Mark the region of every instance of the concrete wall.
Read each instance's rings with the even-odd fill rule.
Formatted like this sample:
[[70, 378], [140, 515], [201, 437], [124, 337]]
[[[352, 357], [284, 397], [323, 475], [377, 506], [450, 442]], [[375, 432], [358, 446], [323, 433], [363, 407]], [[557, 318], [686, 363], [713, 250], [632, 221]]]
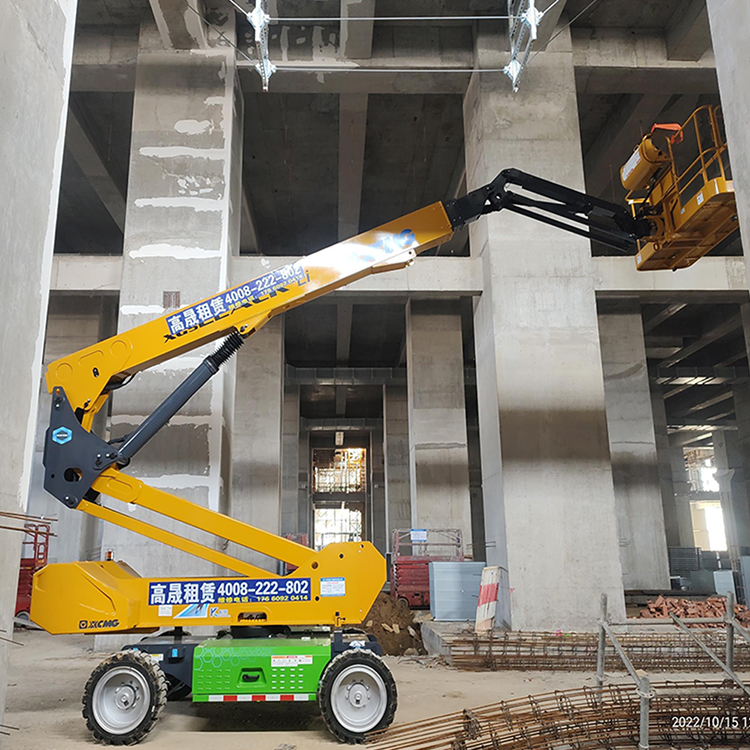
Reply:
[[[0, 433], [0, 511], [25, 512], [32, 468], [45, 328], [72, 58], [76, 0], [9, 0], [0, 4], [0, 46], [3, 72], [0, 81], [0, 162], [2, 166], [0, 229], [0, 310], [3, 322], [0, 328]], [[12, 633], [12, 619], [15, 603], [21, 534], [3, 530], [0, 548], [0, 629], [7, 634]], [[0, 720], [4, 712], [8, 644], [0, 642]]]
[[[471, 254], [482, 259], [484, 290], [475, 307], [475, 342], [488, 562], [508, 568], [510, 578], [512, 627], [522, 629], [590, 628], [598, 617], [600, 593], [607, 592], [614, 618], [625, 615], [605, 414], [605, 401], [594, 290], [594, 273], [589, 242], [504, 211], [470, 225]], [[580, 190], [584, 185], [574, 70], [569, 33], [563, 31], [524, 73], [522, 90], [515, 95], [502, 74], [473, 74], [464, 102], [468, 190], [490, 182], [501, 169], [512, 166]], [[485, 37], [481, 26], [477, 39], [476, 64], [483, 68], [500, 68], [507, 60], [492, 33]]]
[[651, 589], [670, 588], [664, 520], [654, 426], [640, 306], [637, 299], [619, 302], [599, 317], [599, 322], [608, 430], [618, 527], [623, 584], [626, 589]]
[[460, 313], [447, 302], [427, 302], [411, 300], [407, 307], [406, 336], [410, 478], [412, 524], [418, 528], [461, 529], [465, 546], [471, 545], [471, 524], [467, 438], [464, 391], [462, 337]]

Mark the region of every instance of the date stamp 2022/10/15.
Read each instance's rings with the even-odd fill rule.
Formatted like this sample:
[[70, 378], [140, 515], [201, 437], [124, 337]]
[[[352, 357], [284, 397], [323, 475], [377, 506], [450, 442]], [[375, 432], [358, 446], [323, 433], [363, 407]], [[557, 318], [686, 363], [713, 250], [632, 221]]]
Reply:
[[717, 714], [708, 716], [704, 715], [684, 715], [672, 716], [670, 720], [670, 725], [673, 730], [690, 731], [743, 731], [750, 730], [750, 715]]

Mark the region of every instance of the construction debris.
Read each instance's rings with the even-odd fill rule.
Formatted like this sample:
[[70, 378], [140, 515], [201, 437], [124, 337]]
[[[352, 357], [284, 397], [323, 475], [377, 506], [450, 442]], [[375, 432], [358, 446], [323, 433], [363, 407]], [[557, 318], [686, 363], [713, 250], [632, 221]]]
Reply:
[[391, 655], [403, 655], [409, 649], [415, 649], [417, 653], [422, 654], [426, 653], [421, 639], [420, 626], [414, 619], [414, 615], [405, 602], [397, 600], [386, 594], [381, 593], [378, 597], [365, 619], [365, 628], [367, 632], [376, 636], [385, 653]]
[[[715, 596], [709, 597], [704, 601], [680, 598], [659, 596], [656, 600], [647, 602], [647, 608], [640, 611], [640, 618], [659, 619], [667, 619], [672, 615], [682, 618], [723, 618], [726, 613], [726, 598]], [[737, 620], [745, 627], [750, 626], [750, 610], [744, 605], [736, 603], [734, 609]], [[721, 623], [685, 623], [691, 627], [719, 628], [724, 627]]]
[[[506, 701], [394, 727], [368, 736], [367, 743], [372, 750], [497, 750], [550, 750], [561, 747], [580, 748], [600, 748], [633, 747], [638, 745], [640, 696], [632, 686], [605, 686], [600, 690], [588, 688], [572, 691], [562, 691]], [[688, 681], [653, 684], [649, 721], [649, 746], [692, 747], [747, 745], [750, 740], [750, 723], [717, 721], [720, 716], [746, 716], [750, 705], [750, 699], [731, 683]]]
[[[596, 633], [563, 633], [508, 631], [492, 631], [487, 634], [461, 633], [443, 636], [450, 649], [449, 664], [462, 670], [536, 670], [593, 672], [596, 668], [598, 638]], [[618, 639], [636, 668], [652, 671], [715, 671], [716, 665], [692, 640], [687, 634], [679, 632], [661, 633], [640, 633], [618, 634]], [[734, 666], [737, 671], [750, 670], [750, 645], [736, 634], [734, 645]], [[710, 648], [721, 653], [725, 651], [726, 633], [722, 630], [703, 632], [699, 638]], [[606, 669], [622, 672], [622, 664], [609, 640], [606, 645]]]

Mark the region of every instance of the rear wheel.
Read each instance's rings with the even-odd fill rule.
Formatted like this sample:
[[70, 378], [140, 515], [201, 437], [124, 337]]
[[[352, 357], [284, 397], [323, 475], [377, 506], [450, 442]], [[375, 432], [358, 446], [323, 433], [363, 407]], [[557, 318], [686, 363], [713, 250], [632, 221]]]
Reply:
[[83, 702], [83, 715], [95, 739], [109, 745], [130, 745], [138, 743], [153, 727], [166, 705], [167, 685], [164, 674], [153, 658], [143, 652], [132, 650], [118, 653], [102, 662], [92, 673], [84, 689]]
[[329, 729], [338, 739], [352, 744], [363, 742], [369, 732], [386, 728], [392, 723], [397, 707], [397, 690], [392, 674], [382, 659], [372, 652], [358, 649], [350, 649], [336, 656], [327, 666], [322, 676], [318, 692], [318, 701], [325, 721]]

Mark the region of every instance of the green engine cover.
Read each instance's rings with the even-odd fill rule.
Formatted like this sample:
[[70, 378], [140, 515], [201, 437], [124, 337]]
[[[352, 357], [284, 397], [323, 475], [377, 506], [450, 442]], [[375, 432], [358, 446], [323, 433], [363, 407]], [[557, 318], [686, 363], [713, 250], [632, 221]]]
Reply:
[[294, 701], [315, 700], [320, 677], [331, 658], [331, 637], [302, 637], [242, 639], [208, 639], [195, 648], [193, 659], [193, 702], [208, 702], [283, 700]]

